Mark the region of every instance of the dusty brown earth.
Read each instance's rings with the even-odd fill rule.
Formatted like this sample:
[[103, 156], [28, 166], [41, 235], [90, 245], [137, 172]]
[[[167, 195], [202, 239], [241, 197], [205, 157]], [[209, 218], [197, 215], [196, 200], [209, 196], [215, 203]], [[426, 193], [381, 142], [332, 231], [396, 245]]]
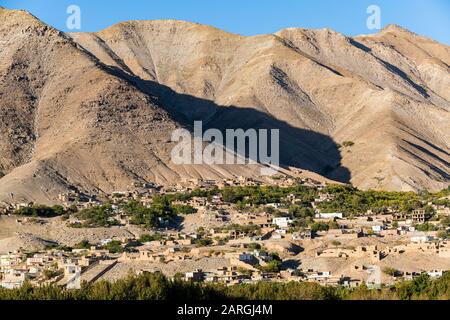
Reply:
[[[159, 87], [150, 84], [159, 83], [172, 90], [159, 90], [159, 95], [168, 110], [182, 114], [190, 121], [207, 118], [208, 126], [224, 128], [277, 127], [281, 129], [281, 156], [284, 164], [305, 168], [339, 180], [349, 180], [358, 187], [401, 190], [441, 189], [449, 184], [450, 103], [450, 48], [393, 25], [372, 36], [348, 37], [328, 29], [319, 30], [287, 29], [271, 35], [244, 37], [227, 33], [212, 27], [179, 21], [132, 21], [119, 24], [95, 34], [78, 33], [70, 35], [101, 60], [145, 80], [150, 91]], [[354, 147], [338, 149], [337, 144], [346, 141], [355, 142]]]
[[162, 185], [177, 182], [184, 178], [231, 178], [243, 175], [249, 177], [257, 175], [259, 166], [228, 166], [174, 165], [170, 160], [170, 152], [175, 144], [170, 142], [172, 131], [182, 126], [158, 104], [157, 98], [141, 91], [134, 82], [120, 71], [105, 66], [68, 36], [44, 24], [26, 12], [0, 9], [0, 153], [0, 200], [17, 202], [30, 201], [41, 203], [55, 202], [58, 194], [72, 190], [92, 194], [125, 190], [134, 182], [154, 182]]
[[[178, 21], [134, 21], [121, 23], [98, 33], [65, 34], [46, 25], [25, 11], [0, 10], [0, 200], [54, 203], [58, 194], [72, 190], [100, 194], [126, 189], [134, 181], [170, 184], [188, 178], [207, 178], [212, 179], [259, 175], [259, 166], [175, 165], [170, 161], [171, 135], [173, 129], [192, 126], [193, 120], [203, 120], [205, 128], [280, 128], [280, 153], [283, 166], [302, 168], [338, 181], [351, 182], [359, 187], [395, 190], [437, 190], [446, 187], [450, 180], [450, 73], [450, 47], [392, 25], [375, 35], [350, 38], [331, 30], [286, 29], [275, 34], [247, 37], [230, 34], [212, 27]], [[345, 140], [354, 142], [353, 146], [338, 148]]]
[[63, 221], [59, 218], [45, 219], [39, 219], [39, 222], [26, 222], [28, 219], [16, 217], [0, 216], [0, 253], [12, 252], [19, 249], [32, 250], [39, 250], [44, 249], [47, 244], [54, 243], [72, 246], [84, 240], [94, 244], [99, 243], [103, 240], [108, 239], [115, 239], [119, 240], [127, 238], [139, 237], [144, 231], [139, 228], [133, 226], [125, 228], [121, 227], [84, 229], [80, 229], [67, 227], [67, 222]]

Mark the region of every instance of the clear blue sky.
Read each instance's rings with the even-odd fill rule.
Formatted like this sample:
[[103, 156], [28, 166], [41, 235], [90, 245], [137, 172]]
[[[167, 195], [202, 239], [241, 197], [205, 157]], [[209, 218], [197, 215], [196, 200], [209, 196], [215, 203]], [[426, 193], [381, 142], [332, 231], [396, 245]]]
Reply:
[[67, 7], [72, 4], [81, 7], [81, 31], [98, 31], [118, 22], [130, 20], [177, 19], [212, 25], [227, 31], [244, 35], [271, 33], [287, 27], [320, 28], [330, 28], [348, 35], [366, 34], [374, 32], [366, 27], [367, 14], [366, 10], [369, 5], [378, 5], [381, 9], [382, 26], [393, 23], [398, 24], [414, 32], [431, 37], [443, 43], [450, 44], [450, 0], [128, 0], [124, 1], [110, 0], [0, 0], [0, 5], [9, 8], [26, 9], [45, 22], [61, 30], [66, 31]]

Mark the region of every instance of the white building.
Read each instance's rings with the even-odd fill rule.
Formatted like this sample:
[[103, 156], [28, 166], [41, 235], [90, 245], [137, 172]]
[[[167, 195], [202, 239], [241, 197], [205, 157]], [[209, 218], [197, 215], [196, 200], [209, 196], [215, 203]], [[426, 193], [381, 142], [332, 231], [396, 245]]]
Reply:
[[104, 239], [100, 241], [100, 242], [102, 246], [106, 246], [107, 245], [113, 241], [112, 239]]
[[27, 257], [26, 264], [28, 266], [39, 265], [43, 265], [45, 261], [44, 258], [44, 257], [34, 255], [36, 256], [28, 258]]
[[271, 238], [272, 239], [276, 240], [280, 240], [284, 238], [284, 236], [282, 234], [278, 233], [274, 233]]
[[426, 273], [432, 278], [439, 278], [443, 276], [443, 271], [441, 270], [432, 270], [434, 271], [430, 271]]
[[267, 206], [265, 207], [270, 207], [275, 209], [279, 209], [281, 207], [281, 203], [270, 203], [265, 205]]
[[289, 218], [287, 217], [278, 217], [273, 219], [273, 224], [277, 225], [280, 228], [288, 228], [293, 221]]
[[71, 264], [69, 264], [64, 267], [65, 274], [64, 276], [69, 279], [68, 280], [66, 286], [67, 289], [80, 289], [81, 287], [81, 267], [77, 265]]
[[26, 271], [14, 270], [10, 270], [9, 272], [5, 273], [3, 278], [0, 282], [0, 286], [7, 289], [14, 289], [22, 287], [26, 279]]
[[185, 280], [188, 281], [193, 281], [195, 282], [200, 281], [204, 278], [204, 274], [202, 270], [200, 269], [196, 269], [195, 271], [191, 272], [185, 273]]
[[376, 233], [380, 233], [383, 229], [383, 226], [378, 225], [376, 226], [372, 226], [372, 231]]
[[343, 213], [318, 213], [317, 215], [316, 213], [316, 218], [325, 219], [343, 219]]
[[310, 280], [320, 280], [327, 279], [331, 277], [331, 272], [327, 271], [323, 272], [315, 272], [311, 274], [308, 274], [307, 277]]

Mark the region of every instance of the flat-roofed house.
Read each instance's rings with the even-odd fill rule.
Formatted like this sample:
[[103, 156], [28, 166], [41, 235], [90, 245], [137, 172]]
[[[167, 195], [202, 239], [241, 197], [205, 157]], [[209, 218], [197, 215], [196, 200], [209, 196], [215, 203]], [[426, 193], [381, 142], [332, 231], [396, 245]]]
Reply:
[[343, 219], [343, 213], [318, 213], [317, 215], [316, 213], [316, 218], [325, 219]]

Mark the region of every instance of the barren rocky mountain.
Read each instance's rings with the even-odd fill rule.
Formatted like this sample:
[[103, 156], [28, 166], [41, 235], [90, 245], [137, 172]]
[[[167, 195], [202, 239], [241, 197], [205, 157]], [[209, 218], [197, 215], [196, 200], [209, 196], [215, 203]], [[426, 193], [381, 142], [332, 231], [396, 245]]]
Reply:
[[135, 181], [145, 182], [150, 181], [163, 184], [180, 180], [180, 176], [198, 178], [230, 177], [255, 174], [256, 168], [233, 166], [222, 167], [216, 166], [173, 166], [169, 157], [172, 149], [171, 136], [172, 131], [181, 127], [163, 108], [159, 107], [156, 98], [142, 92], [120, 71], [106, 66], [66, 35], [42, 23], [26, 12], [0, 10], [0, 173], [0, 189], [1, 201], [32, 201], [43, 203], [54, 201], [60, 193], [72, 190], [89, 194], [125, 190]]
[[330, 30], [285, 29], [275, 34], [247, 37], [230, 34], [212, 27], [180, 21], [134, 21], [122, 23], [97, 33], [64, 34], [44, 24], [26, 12], [0, 9], [0, 185], [0, 200], [25, 200], [50, 203], [58, 193], [76, 189], [82, 192], [110, 192], [123, 189], [134, 181], [151, 181], [162, 184], [171, 183], [187, 178], [214, 178], [258, 175], [258, 166], [176, 166], [169, 161], [173, 129], [193, 126], [194, 120], [203, 120], [205, 128], [280, 128], [280, 154], [282, 166], [305, 169], [337, 181], [352, 183], [358, 187], [394, 190], [439, 190], [450, 184], [450, 47], [415, 34], [396, 26], [389, 26], [377, 34], [351, 38]]

